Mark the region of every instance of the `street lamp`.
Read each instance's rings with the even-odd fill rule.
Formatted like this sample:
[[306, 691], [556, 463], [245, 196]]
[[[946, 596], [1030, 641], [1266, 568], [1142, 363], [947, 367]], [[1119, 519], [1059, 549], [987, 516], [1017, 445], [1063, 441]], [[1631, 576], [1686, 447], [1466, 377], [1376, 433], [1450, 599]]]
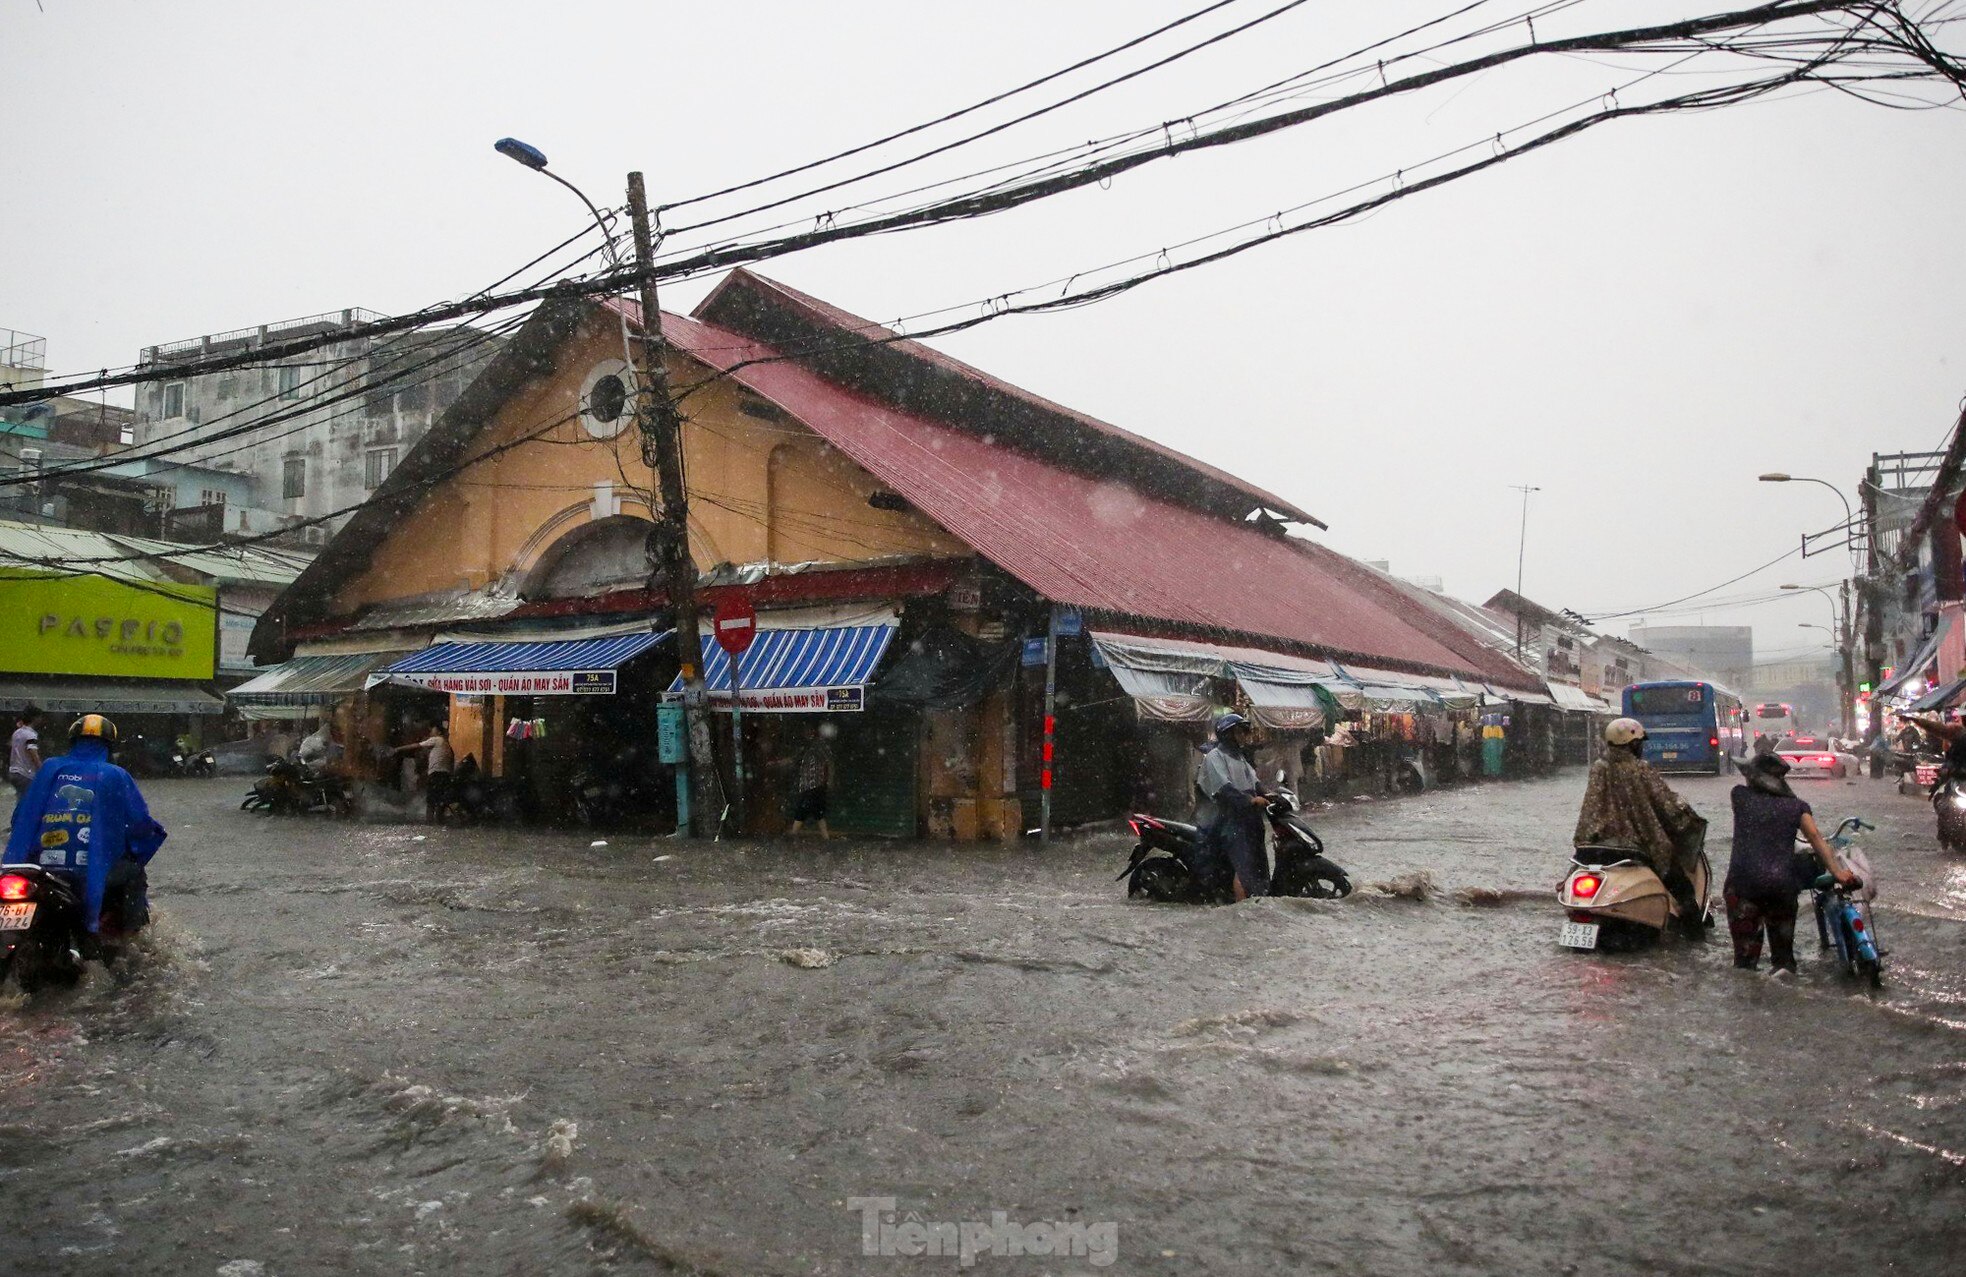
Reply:
[[611, 265], [619, 268], [620, 261], [608, 223], [594, 204], [580, 189], [548, 168], [548, 159], [542, 151], [516, 138], [506, 137], [495, 142], [494, 149], [503, 155], [528, 168], [541, 173], [570, 190], [586, 205], [603, 235], [605, 251]]
[[1816, 478], [1796, 476], [1781, 472], [1771, 472], [1758, 475], [1759, 481], [1773, 483], [1799, 482], [1814, 483], [1828, 488], [1838, 496], [1846, 512], [1846, 529], [1854, 522], [1854, 513], [1847, 498], [1838, 486], [1828, 481]]

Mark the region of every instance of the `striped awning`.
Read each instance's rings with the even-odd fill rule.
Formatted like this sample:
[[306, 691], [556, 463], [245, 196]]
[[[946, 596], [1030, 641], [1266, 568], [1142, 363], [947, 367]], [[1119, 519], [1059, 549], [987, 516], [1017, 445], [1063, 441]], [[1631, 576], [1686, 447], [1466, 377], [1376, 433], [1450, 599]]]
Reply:
[[405, 655], [401, 650], [353, 654], [300, 656], [265, 670], [226, 693], [227, 700], [239, 706], [311, 706], [331, 703], [361, 691], [371, 671]]
[[457, 694], [534, 696], [549, 695], [614, 694], [619, 667], [659, 644], [669, 633], [639, 632], [598, 637], [524, 641], [457, 641], [434, 644], [368, 676], [367, 686], [391, 683]]
[[198, 684], [159, 680], [121, 682], [105, 679], [67, 678], [18, 678], [0, 681], [0, 709], [15, 710], [31, 704], [51, 713], [62, 714], [104, 713], [114, 715], [147, 714], [216, 715], [224, 713], [224, 702]]
[[[898, 626], [891, 624], [805, 628], [759, 629], [749, 650], [739, 658], [736, 701], [743, 710], [763, 712], [856, 712], [865, 709], [865, 689], [892, 641]], [[701, 635], [704, 681], [711, 708], [730, 709], [733, 701], [732, 660], [708, 633]], [[682, 691], [680, 676], [669, 691]]]

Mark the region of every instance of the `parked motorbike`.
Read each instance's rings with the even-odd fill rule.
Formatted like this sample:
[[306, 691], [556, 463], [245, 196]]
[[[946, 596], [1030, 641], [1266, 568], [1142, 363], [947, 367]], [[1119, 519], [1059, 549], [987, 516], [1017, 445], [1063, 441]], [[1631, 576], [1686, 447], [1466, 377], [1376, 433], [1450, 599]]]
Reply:
[[1943, 759], [1939, 755], [1924, 753], [1901, 755], [1901, 762], [1899, 772], [1898, 791], [1901, 796], [1919, 796], [1932, 794], [1938, 786], [1943, 768]]
[[79, 886], [69, 874], [32, 864], [0, 865], [0, 982], [11, 976], [22, 992], [32, 993], [47, 985], [73, 985], [81, 978], [85, 961], [93, 959], [112, 966], [121, 954], [122, 942], [148, 919], [122, 919], [113, 901], [106, 901], [99, 922], [100, 934], [92, 934], [83, 926], [83, 906]]
[[353, 796], [347, 780], [335, 773], [312, 770], [288, 759], [276, 758], [266, 766], [266, 774], [255, 783], [241, 804], [241, 810], [278, 815], [321, 814], [345, 816], [353, 810]]
[[[1213, 883], [1214, 876], [1202, 862], [1202, 835], [1197, 826], [1136, 813], [1128, 821], [1138, 841], [1120, 878], [1128, 881], [1128, 894], [1164, 902], [1195, 903], [1227, 903], [1234, 898], [1231, 885]], [[1297, 797], [1286, 789], [1274, 794], [1265, 812], [1272, 835], [1274, 865], [1269, 886], [1271, 895], [1342, 899], [1354, 889], [1346, 873], [1325, 856], [1322, 840], [1297, 812]]]
[[[1556, 893], [1567, 914], [1559, 934], [1560, 945], [1581, 950], [1624, 950], [1652, 943], [1680, 916], [1680, 905], [1651, 866], [1626, 849], [1589, 847], [1574, 850], [1572, 867]], [[1711, 866], [1704, 850], [1705, 824], [1703, 820], [1683, 841], [1679, 851], [1682, 862], [1692, 864], [1691, 877], [1694, 897], [1700, 902], [1702, 924], [1711, 925]]]
[[172, 756], [172, 767], [175, 774], [180, 777], [204, 778], [216, 775], [216, 761], [213, 752], [208, 750], [186, 754], [183, 750], [176, 750]]
[[635, 767], [625, 766], [612, 770], [583, 766], [575, 771], [571, 783], [571, 799], [575, 816], [585, 826], [603, 829], [618, 828], [632, 824], [655, 806], [654, 782]]

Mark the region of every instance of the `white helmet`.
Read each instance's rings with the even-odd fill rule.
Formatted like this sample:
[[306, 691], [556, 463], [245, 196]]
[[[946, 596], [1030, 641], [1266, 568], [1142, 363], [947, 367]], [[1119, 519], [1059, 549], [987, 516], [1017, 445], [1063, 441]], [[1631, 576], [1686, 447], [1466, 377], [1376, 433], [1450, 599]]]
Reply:
[[1604, 737], [1606, 744], [1614, 746], [1624, 746], [1646, 739], [1647, 735], [1645, 728], [1639, 721], [1628, 717], [1614, 720], [1607, 725], [1604, 731]]

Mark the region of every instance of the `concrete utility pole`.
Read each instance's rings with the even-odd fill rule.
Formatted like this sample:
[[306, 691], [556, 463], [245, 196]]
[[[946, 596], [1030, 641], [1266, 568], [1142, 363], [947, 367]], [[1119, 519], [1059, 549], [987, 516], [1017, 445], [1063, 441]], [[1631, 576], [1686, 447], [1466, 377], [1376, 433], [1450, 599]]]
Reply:
[[642, 340], [636, 375], [642, 391], [637, 397], [637, 418], [643, 462], [657, 475], [660, 495], [664, 589], [673, 612], [690, 757], [690, 831], [697, 836], [713, 836], [722, 821], [713, 806], [715, 770], [707, 721], [696, 598], [696, 568], [689, 549], [687, 501], [680, 436], [680, 421], [668, 388], [653, 259], [654, 249], [642, 173], [630, 172], [627, 178], [636, 265], [639, 273]]
[[1516, 618], [1515, 660], [1520, 664], [1523, 656], [1524, 630], [1523, 605], [1524, 564], [1526, 555], [1526, 524], [1530, 493], [1540, 491], [1539, 487], [1528, 485], [1511, 485], [1522, 493], [1522, 511], [1519, 541]]

